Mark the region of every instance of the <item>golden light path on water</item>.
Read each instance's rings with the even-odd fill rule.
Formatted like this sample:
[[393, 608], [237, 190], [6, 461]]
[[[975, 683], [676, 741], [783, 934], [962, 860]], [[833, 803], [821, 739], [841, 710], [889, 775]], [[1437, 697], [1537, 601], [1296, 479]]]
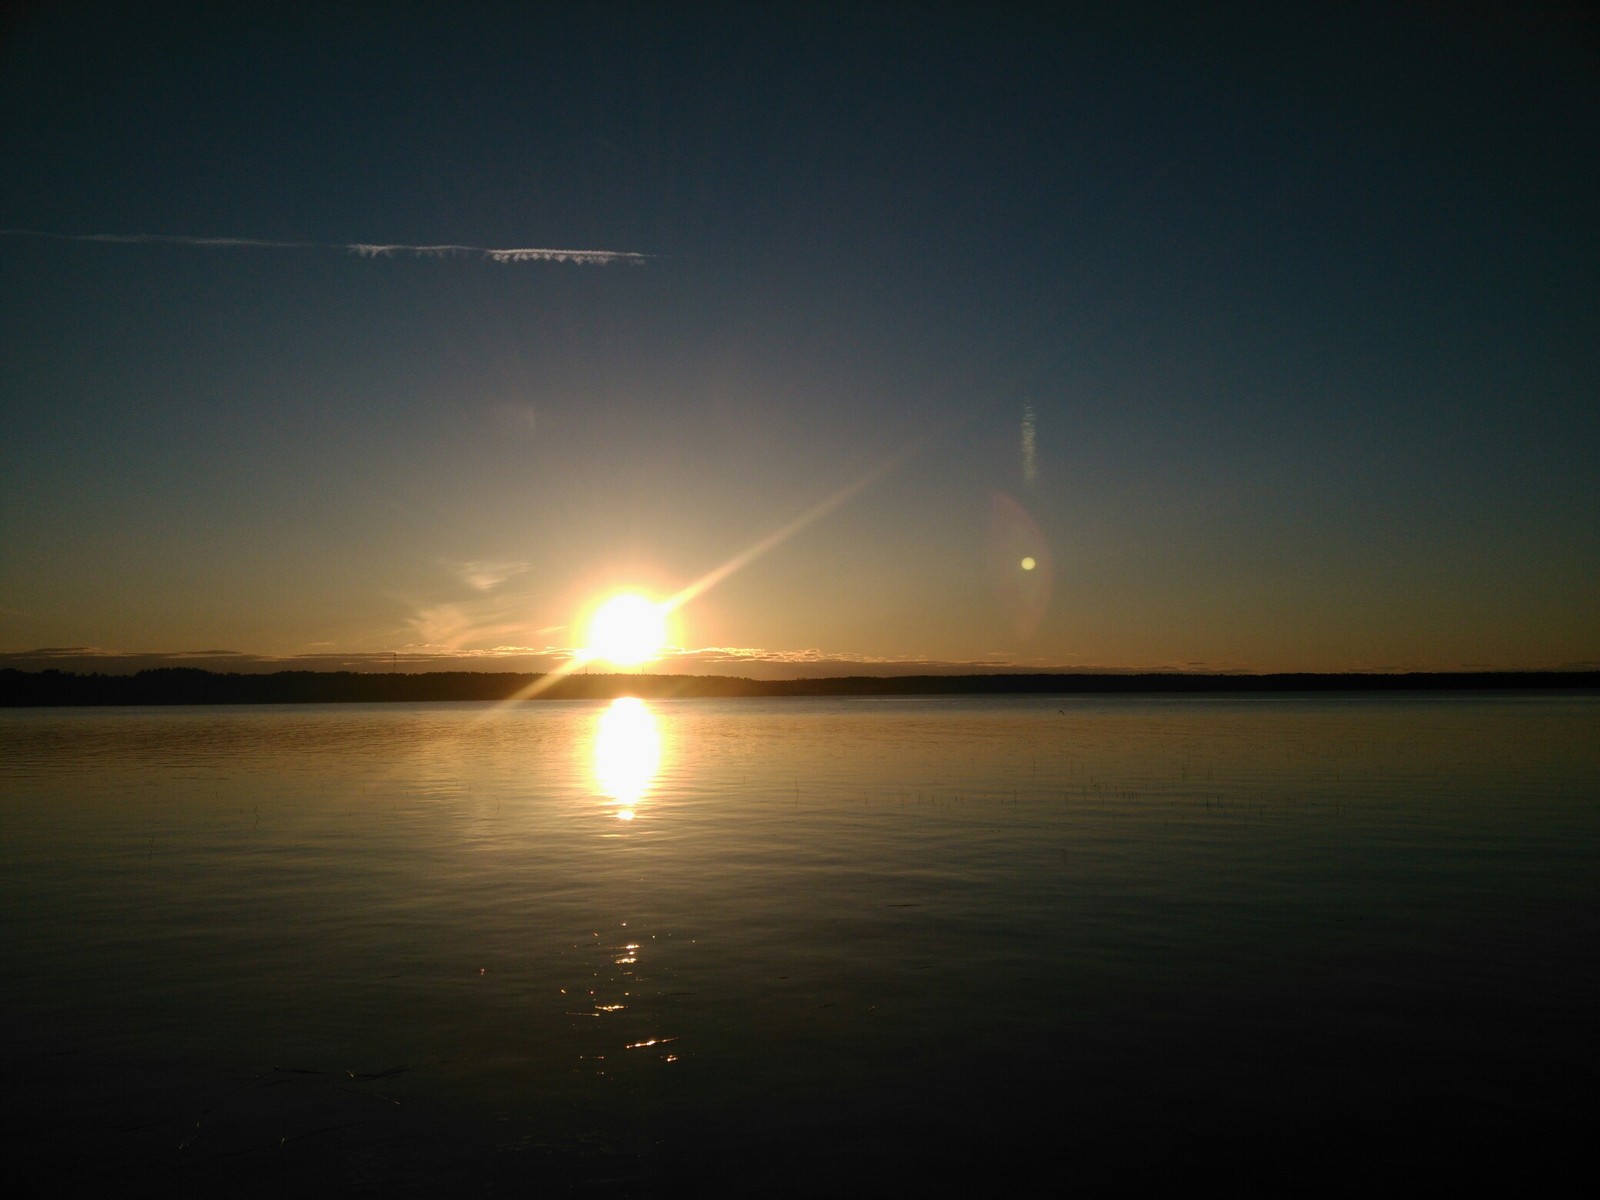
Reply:
[[597, 789], [618, 804], [617, 819], [633, 821], [637, 809], [647, 794], [660, 768], [661, 756], [661, 737], [656, 716], [644, 701], [630, 696], [614, 699], [600, 715], [595, 728], [593, 747], [593, 771]]

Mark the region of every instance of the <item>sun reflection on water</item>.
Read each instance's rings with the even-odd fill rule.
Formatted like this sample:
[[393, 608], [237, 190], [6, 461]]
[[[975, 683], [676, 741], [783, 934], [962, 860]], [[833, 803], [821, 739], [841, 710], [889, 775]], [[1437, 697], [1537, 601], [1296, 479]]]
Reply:
[[641, 699], [624, 697], [612, 701], [599, 718], [594, 740], [594, 774], [599, 791], [618, 802], [617, 818], [626, 821], [633, 820], [659, 769], [661, 754], [661, 739], [655, 715]]

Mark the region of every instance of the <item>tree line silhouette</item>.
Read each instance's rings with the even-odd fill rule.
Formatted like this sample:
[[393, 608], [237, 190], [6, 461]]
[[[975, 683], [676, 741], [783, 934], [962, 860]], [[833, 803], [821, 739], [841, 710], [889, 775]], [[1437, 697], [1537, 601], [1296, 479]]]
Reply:
[[743, 677], [633, 674], [572, 674], [549, 680], [538, 674], [478, 672], [375, 673], [292, 670], [270, 673], [222, 673], [193, 668], [153, 668], [126, 675], [0, 669], [0, 707], [504, 701], [538, 684], [540, 700], [598, 700], [630, 695], [648, 699], [837, 696], [948, 696], [1178, 693], [1185, 694], [1475, 691], [1488, 690], [1589, 690], [1600, 688], [1600, 671], [1537, 671], [1313, 674], [1309, 673], [1247, 674], [1133, 673], [858, 676], [760, 681]]

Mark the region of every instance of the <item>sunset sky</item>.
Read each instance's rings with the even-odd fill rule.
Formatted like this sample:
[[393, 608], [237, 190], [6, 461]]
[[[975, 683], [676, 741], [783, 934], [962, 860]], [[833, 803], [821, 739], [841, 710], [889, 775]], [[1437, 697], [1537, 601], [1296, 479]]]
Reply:
[[[1013, 666], [1281, 670], [1533, 668], [1600, 664], [1600, 42], [1585, 5], [1240, 7], [1112, 6], [1118, 17], [1037, 19], [907, 5], [844, 16], [820, 6], [371, 6], [58, 4], [9, 21], [0, 60], [0, 664], [546, 668], [583, 645], [590, 611], [616, 589], [688, 596], [669, 621], [677, 652], [650, 669], [776, 674]], [[649, 257], [586, 263], [414, 247], [601, 250]]]

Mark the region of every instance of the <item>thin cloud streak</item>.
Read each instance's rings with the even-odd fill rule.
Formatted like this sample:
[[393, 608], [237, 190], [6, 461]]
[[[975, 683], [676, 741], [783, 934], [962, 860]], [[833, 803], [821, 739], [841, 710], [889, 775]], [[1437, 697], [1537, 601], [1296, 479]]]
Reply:
[[[584, 650], [555, 646], [502, 645], [482, 650], [453, 650], [448, 647], [417, 644], [390, 650], [339, 653], [319, 648], [291, 654], [256, 654], [226, 650], [127, 652], [99, 647], [60, 647], [0, 652], [0, 668], [34, 672], [53, 669], [67, 672], [120, 675], [161, 668], [190, 667], [221, 673], [268, 673], [285, 671], [428, 672], [483, 672], [539, 675], [512, 699], [526, 699], [546, 691], [561, 679], [592, 664]], [[1169, 672], [1207, 674], [1249, 671], [1245, 664], [1226, 662], [1150, 662], [1132, 665], [1065, 663], [1043, 659], [1019, 660], [1001, 653], [960, 660], [871, 656], [826, 651], [821, 649], [783, 650], [756, 647], [712, 646], [672, 649], [637, 674], [783, 679], [877, 676], [1057, 673], [1080, 674]], [[1362, 668], [1379, 674], [1422, 669], [1463, 670], [1465, 666], [1434, 667], [1394, 666]], [[1544, 667], [1550, 670], [1594, 670], [1596, 663]]]
[[507, 580], [531, 570], [531, 564], [524, 561], [504, 560], [473, 560], [450, 565], [452, 570], [465, 583], [481, 593], [491, 591]]
[[455, 244], [428, 245], [359, 243], [347, 244], [238, 238], [145, 234], [71, 234], [19, 229], [0, 229], [0, 236], [37, 238], [60, 241], [124, 244], [193, 246], [198, 247], [339, 250], [365, 258], [405, 256], [420, 258], [445, 258], [466, 257], [501, 263], [554, 262], [599, 265], [618, 263], [641, 264], [654, 256], [633, 252], [586, 249], [533, 248], [494, 248]]

